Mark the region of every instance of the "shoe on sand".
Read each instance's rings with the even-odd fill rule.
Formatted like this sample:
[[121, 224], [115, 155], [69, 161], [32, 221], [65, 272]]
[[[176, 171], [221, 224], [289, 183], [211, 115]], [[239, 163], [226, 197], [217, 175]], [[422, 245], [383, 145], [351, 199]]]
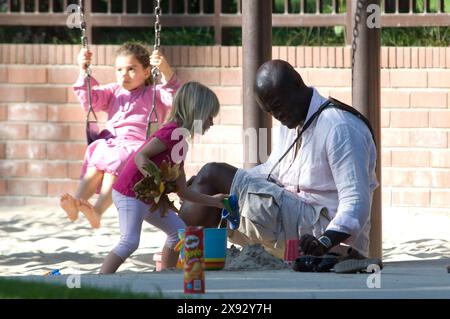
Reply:
[[371, 259], [367, 258], [365, 259], [350, 259], [344, 260], [335, 264], [333, 269], [335, 273], [352, 273], [371, 272], [375, 272], [375, 270], [379, 270], [383, 268], [383, 265], [380, 259]]
[[294, 271], [303, 272], [330, 272], [334, 265], [339, 262], [339, 258], [340, 256], [336, 254], [331, 253], [321, 256], [306, 255], [298, 257], [293, 263], [292, 268]]

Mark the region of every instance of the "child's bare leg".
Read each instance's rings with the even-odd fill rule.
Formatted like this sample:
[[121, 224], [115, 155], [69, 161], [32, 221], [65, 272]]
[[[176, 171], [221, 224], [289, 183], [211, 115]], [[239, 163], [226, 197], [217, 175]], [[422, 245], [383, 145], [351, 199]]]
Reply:
[[100, 274], [108, 274], [115, 273], [122, 263], [124, 262], [121, 257], [120, 257], [113, 252], [111, 251], [105, 259], [102, 265], [100, 272]]
[[94, 195], [97, 189], [101, 182], [105, 172], [99, 170], [95, 167], [89, 167], [86, 173], [82, 179], [77, 189], [74, 197], [77, 199], [82, 199], [87, 200]]
[[104, 212], [112, 203], [112, 186], [116, 178], [113, 174], [105, 173], [103, 177], [102, 187], [99, 196], [95, 205], [91, 205], [87, 200], [81, 199], [80, 200], [79, 210], [84, 214], [90, 223], [93, 228], [100, 228], [100, 223], [101, 217]]
[[100, 227], [100, 216], [95, 212], [94, 208], [95, 207], [86, 200], [82, 199], [80, 199], [78, 208], [85, 216], [88, 220], [91, 225], [92, 228], [96, 228], [96, 229]]
[[[236, 174], [237, 168], [225, 163], [209, 163], [202, 167], [202, 168], [194, 179], [190, 187], [190, 189], [201, 193], [211, 195], [219, 193], [229, 194], [234, 175]], [[217, 208], [201, 205], [193, 202], [183, 201], [180, 210], [179, 216], [187, 225], [192, 226], [217, 227], [221, 219], [221, 210]]]
[[176, 267], [177, 262], [178, 260], [179, 252], [178, 252], [171, 248], [167, 246], [164, 246], [162, 251], [161, 262], [161, 269], [172, 268]]
[[91, 197], [95, 192], [97, 186], [101, 180], [104, 172], [99, 171], [94, 167], [90, 167], [87, 171], [85, 175], [80, 182], [78, 186], [74, 197], [67, 193], [63, 194], [60, 198], [60, 205], [64, 210], [68, 216], [69, 220], [74, 221], [78, 218], [79, 206], [80, 205], [79, 200], [80, 198], [87, 199]]
[[103, 177], [102, 187], [98, 198], [97, 201], [94, 206], [94, 210], [101, 216], [108, 208], [112, 203], [112, 187], [116, 179], [115, 175], [109, 173], [105, 173]]
[[76, 200], [70, 195], [70, 194], [66, 193], [60, 197], [60, 206], [66, 213], [70, 221], [74, 221], [78, 218], [78, 214], [79, 210], [78, 209]]

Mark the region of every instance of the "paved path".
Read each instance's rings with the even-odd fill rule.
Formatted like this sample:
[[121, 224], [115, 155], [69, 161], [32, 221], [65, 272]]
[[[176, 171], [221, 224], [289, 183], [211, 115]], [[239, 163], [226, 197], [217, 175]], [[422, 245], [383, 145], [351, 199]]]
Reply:
[[[305, 298], [310, 299], [321, 298], [357, 298], [361, 299], [386, 298], [440, 298], [450, 299], [450, 276], [446, 268], [450, 263], [450, 259], [431, 260], [387, 263], [381, 272], [379, 278], [365, 274], [305, 273], [294, 272], [290, 270], [274, 271], [207, 271], [206, 276], [206, 294], [190, 296], [195, 298], [244, 299], [292, 299]], [[181, 272], [158, 272], [139, 273], [125, 272], [112, 275], [81, 275], [80, 280], [82, 286], [91, 285], [98, 287], [116, 287], [120, 289], [128, 288], [132, 291], [137, 292], [157, 293], [162, 292], [165, 297], [174, 298], [185, 298], [183, 291], [183, 278]], [[50, 277], [36, 276], [25, 276], [20, 278], [31, 280], [66, 283], [67, 276]], [[380, 288], [368, 288], [367, 281], [373, 286], [380, 284]]]

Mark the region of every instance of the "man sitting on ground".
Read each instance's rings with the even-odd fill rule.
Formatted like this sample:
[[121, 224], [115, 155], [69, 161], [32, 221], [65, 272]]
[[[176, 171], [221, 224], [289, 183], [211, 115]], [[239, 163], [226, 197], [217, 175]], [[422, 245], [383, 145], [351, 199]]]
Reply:
[[[304, 254], [320, 256], [338, 248], [343, 243], [352, 247], [351, 254], [360, 258], [367, 257], [369, 248], [370, 216], [373, 193], [378, 185], [375, 172], [376, 164], [376, 150], [374, 138], [367, 120], [350, 107], [321, 96], [315, 88], [306, 86], [301, 77], [289, 63], [281, 60], [272, 60], [263, 64], [257, 72], [255, 87], [256, 98], [260, 107], [281, 122], [277, 143], [267, 162], [248, 170], [238, 169], [224, 163], [210, 163], [205, 165], [193, 180], [191, 188], [206, 194], [224, 193], [237, 194], [241, 216], [239, 228], [229, 231], [229, 241], [241, 245], [260, 243], [275, 256], [282, 257], [287, 239], [301, 239], [300, 247]], [[202, 225], [206, 227], [216, 227], [220, 221], [220, 211], [186, 202], [182, 205], [180, 215], [187, 225]], [[285, 157], [281, 156], [289, 149]], [[340, 250], [344, 255], [348, 252]]]

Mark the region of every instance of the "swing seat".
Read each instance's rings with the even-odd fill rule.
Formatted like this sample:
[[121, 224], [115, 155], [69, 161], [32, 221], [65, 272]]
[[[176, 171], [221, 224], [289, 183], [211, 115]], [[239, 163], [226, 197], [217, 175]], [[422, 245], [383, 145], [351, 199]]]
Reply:
[[95, 141], [95, 140], [102, 139], [108, 139], [114, 137], [114, 136], [109, 130], [105, 129], [104, 129], [100, 131], [99, 127], [96, 121], [88, 121], [86, 126], [86, 130], [87, 144], [89, 145]]

